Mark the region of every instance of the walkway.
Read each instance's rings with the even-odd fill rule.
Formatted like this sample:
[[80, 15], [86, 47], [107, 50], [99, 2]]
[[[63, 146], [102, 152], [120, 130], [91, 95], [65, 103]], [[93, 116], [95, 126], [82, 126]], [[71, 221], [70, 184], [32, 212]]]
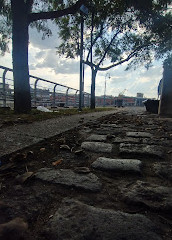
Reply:
[[[0, 168], [0, 178], [1, 186], [0, 197], [4, 201], [0, 203], [0, 238], [9, 239], [9, 232], [15, 231], [12, 240], [19, 240], [22, 235], [24, 240], [84, 240], [122, 240], [171, 240], [172, 184], [172, 123], [170, 119], [159, 119], [157, 115], [147, 113], [142, 109], [126, 108], [111, 112], [69, 117], [27, 125], [9, 128], [5, 130], [18, 129], [19, 133], [27, 129], [27, 136], [31, 139], [36, 138], [38, 142], [48, 137], [55, 137], [42, 142], [37, 146], [23, 151], [22, 160], [13, 155], [9, 163]], [[56, 135], [63, 132], [60, 137]], [[72, 131], [64, 132], [70, 129]], [[42, 127], [38, 130], [38, 126]]]
[[51, 119], [43, 121], [35, 122], [28, 124], [18, 124], [15, 126], [10, 126], [5, 128], [1, 128], [0, 131], [0, 137], [1, 141], [0, 148], [0, 157], [1, 157], [19, 150], [37, 143], [43, 140], [57, 135], [61, 133], [79, 126], [80, 125], [84, 123], [86, 123], [90, 121], [93, 121], [103, 116], [105, 116], [121, 110], [118, 109], [113, 111], [98, 112], [85, 114], [79, 115], [81, 114], [70, 116], [65, 116], [53, 119]]

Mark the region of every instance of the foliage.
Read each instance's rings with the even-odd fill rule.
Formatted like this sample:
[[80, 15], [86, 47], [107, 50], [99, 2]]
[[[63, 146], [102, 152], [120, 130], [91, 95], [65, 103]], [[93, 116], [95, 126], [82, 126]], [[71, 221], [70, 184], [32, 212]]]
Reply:
[[[4, 55], [5, 52], [9, 50], [8, 47], [9, 42], [12, 36], [12, 17], [10, 0], [1, 0], [0, 3], [0, 22], [1, 20], [0, 27], [0, 55]], [[68, 7], [77, 2], [76, 0], [69, 1], [57, 0], [22, 0], [24, 1], [28, 9], [28, 14], [37, 13], [48, 12], [60, 10], [66, 8], [64, 7]], [[31, 28], [35, 28], [39, 31], [37, 32], [42, 32], [43, 36], [42, 38], [48, 37], [52, 35], [51, 29], [49, 27], [46, 19], [41, 19], [40, 17], [40, 20], [36, 21], [32, 21], [30, 22], [30, 26]]]
[[0, 29], [0, 54], [3, 55], [4, 55], [5, 52], [9, 50], [8, 48], [8, 44], [10, 39], [11, 31], [11, 11], [9, 3], [9, 1], [1, 0], [0, 5], [0, 22], [1, 20]]
[[[94, 4], [88, 7], [90, 11], [89, 15], [85, 19], [84, 40], [85, 44], [84, 48], [87, 55], [85, 63], [91, 67], [101, 71], [109, 69], [130, 60], [130, 62], [127, 68], [128, 69], [144, 63], [148, 67], [154, 58], [167, 57], [171, 50], [172, 35], [172, 31], [171, 27], [172, 23], [172, 14], [166, 10], [171, 1], [152, 1], [148, 0], [144, 1], [122, 0], [111, 1], [105, 0], [107, 1], [93, 0]], [[65, 17], [61, 19], [58, 19], [57, 23], [59, 26], [60, 30], [59, 34], [63, 42], [57, 49], [58, 54], [73, 58], [79, 54], [80, 25], [81, 19], [80, 14], [76, 14], [75, 17]], [[93, 35], [93, 49], [94, 63], [92, 63], [90, 59], [91, 51], [91, 44], [90, 39], [91, 31]], [[112, 64], [108, 66], [104, 66], [104, 63], [108, 58]], [[92, 30], [92, 14], [94, 14], [93, 25], [94, 29]]]

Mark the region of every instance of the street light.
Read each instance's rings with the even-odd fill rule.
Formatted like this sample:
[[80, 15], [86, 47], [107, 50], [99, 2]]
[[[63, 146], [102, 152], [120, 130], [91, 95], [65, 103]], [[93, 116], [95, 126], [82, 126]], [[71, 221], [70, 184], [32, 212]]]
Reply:
[[[110, 80], [111, 77], [110, 77], [110, 73], [106, 73], [105, 78], [105, 82], [104, 95], [104, 106], [105, 108], [105, 104], [106, 90], [106, 80], [107, 76]], [[108, 76], [109, 76], [109, 77], [108, 77]]]
[[81, 17], [81, 36], [80, 51], [80, 87], [79, 102], [79, 111], [82, 111], [83, 94], [83, 89], [84, 85], [83, 80], [83, 38], [84, 24], [84, 20], [83, 16], [85, 15], [86, 17], [88, 14], [88, 8], [86, 6], [82, 5], [81, 5], [80, 9]]

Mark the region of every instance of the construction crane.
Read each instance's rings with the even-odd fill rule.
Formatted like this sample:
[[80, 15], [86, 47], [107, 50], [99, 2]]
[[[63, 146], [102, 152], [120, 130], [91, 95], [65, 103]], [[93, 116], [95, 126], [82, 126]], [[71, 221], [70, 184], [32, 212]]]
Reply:
[[123, 91], [119, 93], [118, 97], [123, 97], [126, 90], [127, 92], [127, 89], [126, 89], [123, 90]]

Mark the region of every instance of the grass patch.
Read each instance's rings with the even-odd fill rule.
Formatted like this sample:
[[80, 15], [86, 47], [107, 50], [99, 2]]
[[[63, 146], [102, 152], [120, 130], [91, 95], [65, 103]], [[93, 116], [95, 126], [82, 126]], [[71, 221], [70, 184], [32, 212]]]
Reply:
[[115, 108], [105, 108], [101, 107], [103, 108], [94, 108], [96, 109], [84, 108], [80, 113], [77, 108], [71, 108], [61, 109], [57, 109], [52, 112], [43, 112], [39, 111], [36, 109], [32, 109], [31, 113], [27, 114], [15, 114], [13, 110], [0, 108], [0, 123], [3, 124], [8, 124], [6, 125], [21, 123], [28, 123], [36, 121], [40, 121], [48, 119], [55, 118], [62, 116], [68, 116], [78, 114], [82, 114], [94, 112], [107, 111], [113, 110]]

